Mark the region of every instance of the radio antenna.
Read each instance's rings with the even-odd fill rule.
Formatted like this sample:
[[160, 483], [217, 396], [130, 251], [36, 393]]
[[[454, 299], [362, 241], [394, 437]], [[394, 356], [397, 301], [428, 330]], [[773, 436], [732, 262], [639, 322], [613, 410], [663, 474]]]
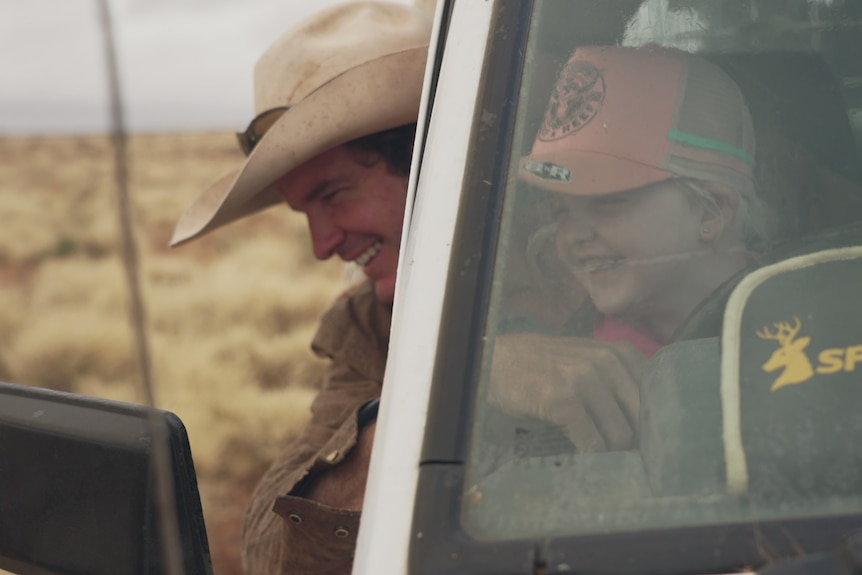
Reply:
[[[127, 140], [112, 20], [108, 0], [97, 0], [108, 81], [110, 112], [110, 133], [114, 159], [119, 227], [121, 238], [121, 252], [129, 295], [130, 313], [138, 367], [146, 403], [152, 408], [156, 405], [147, 332], [146, 311], [141, 293], [138, 255], [133, 230], [131, 201], [129, 197]], [[184, 572], [173, 485], [172, 466], [166, 438], [153, 417], [150, 426], [152, 438], [152, 455], [160, 537], [165, 570], [168, 575], [183, 575]]]

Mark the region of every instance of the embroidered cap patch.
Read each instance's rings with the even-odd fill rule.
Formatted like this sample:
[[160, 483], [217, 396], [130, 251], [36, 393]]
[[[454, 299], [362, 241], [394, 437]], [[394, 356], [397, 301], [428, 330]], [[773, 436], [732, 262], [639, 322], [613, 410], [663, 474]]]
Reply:
[[524, 169], [538, 177], [547, 180], [551, 180], [561, 182], [571, 182], [571, 171], [563, 166], [550, 162], [529, 162], [524, 165]]

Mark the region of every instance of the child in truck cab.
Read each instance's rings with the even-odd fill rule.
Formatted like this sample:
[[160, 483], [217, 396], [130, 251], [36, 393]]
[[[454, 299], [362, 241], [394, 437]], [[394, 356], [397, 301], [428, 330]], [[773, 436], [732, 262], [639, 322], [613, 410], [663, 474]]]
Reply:
[[705, 59], [673, 49], [650, 46], [640, 48], [582, 47], [575, 51], [556, 80], [543, 122], [529, 154], [521, 159], [520, 179], [548, 193], [555, 206], [557, 253], [562, 264], [570, 270], [589, 297], [558, 335], [512, 334], [497, 338], [490, 399], [507, 413], [535, 417], [561, 425], [579, 452], [631, 448], [637, 442], [640, 372], [646, 360], [661, 348], [704, 299], [753, 260], [765, 239], [765, 211], [755, 192], [754, 174], [755, 139], [750, 114], [739, 88], [725, 73]]

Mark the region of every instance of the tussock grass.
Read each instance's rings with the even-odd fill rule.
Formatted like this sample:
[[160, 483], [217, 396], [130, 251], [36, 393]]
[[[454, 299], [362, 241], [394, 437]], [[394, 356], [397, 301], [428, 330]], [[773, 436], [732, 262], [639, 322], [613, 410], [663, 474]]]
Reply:
[[80, 387], [77, 381], [83, 378], [96, 378], [122, 385], [132, 379], [134, 367], [129, 326], [122, 318], [114, 315], [101, 316], [86, 308], [55, 310], [48, 316], [37, 316], [28, 321], [10, 347], [7, 360], [11, 370], [20, 380], [33, 385], [66, 391], [78, 391]]
[[65, 259], [51, 258], [40, 265], [29, 295], [29, 304], [32, 311], [38, 313], [43, 310], [65, 308], [71, 308], [92, 314], [101, 313], [120, 316], [125, 313], [127, 292], [125, 286], [121, 264], [117, 258], [76, 258]]
[[111, 172], [109, 150], [106, 138], [68, 138], [53, 140], [35, 138], [31, 139], [4, 139], [0, 145], [4, 160], [0, 165], [0, 180], [2, 187], [0, 198], [0, 213], [4, 213], [4, 224], [0, 229], [0, 264], [11, 264], [33, 262], [57, 254], [63, 254], [82, 245], [105, 249], [105, 231], [99, 224], [111, 227], [114, 222], [104, 216], [111, 208], [111, 196], [106, 194]]
[[11, 344], [12, 334], [18, 332], [25, 320], [26, 315], [23, 308], [24, 294], [18, 290], [0, 290], [0, 350], [5, 349]]
[[[131, 193], [158, 406], [176, 413], [187, 426], [195, 460], [217, 574], [239, 573], [237, 558], [242, 511], [255, 482], [275, 455], [304, 425], [323, 365], [308, 349], [320, 315], [343, 288], [341, 265], [317, 263], [312, 257], [304, 220], [286, 209], [273, 208], [173, 251], [167, 247], [174, 223], [186, 204], [212, 180], [241, 161], [232, 134], [135, 135], [130, 142]], [[110, 144], [104, 137], [0, 138], [0, 212], [5, 216], [0, 231], [0, 379], [130, 402], [141, 402], [127, 306], [127, 292], [119, 247]]]

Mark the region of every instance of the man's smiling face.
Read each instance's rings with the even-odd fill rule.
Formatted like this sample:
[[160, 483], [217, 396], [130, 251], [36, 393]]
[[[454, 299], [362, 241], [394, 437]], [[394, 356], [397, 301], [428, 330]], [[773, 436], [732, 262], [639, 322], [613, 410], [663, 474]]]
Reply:
[[352, 150], [342, 145], [320, 154], [286, 174], [275, 183], [276, 188], [291, 209], [306, 214], [315, 257], [324, 260], [336, 255], [343, 260], [356, 262], [374, 283], [377, 297], [386, 304], [393, 302], [403, 219], [406, 202], [408, 178], [391, 172], [386, 161], [365, 158], [368, 154]]

